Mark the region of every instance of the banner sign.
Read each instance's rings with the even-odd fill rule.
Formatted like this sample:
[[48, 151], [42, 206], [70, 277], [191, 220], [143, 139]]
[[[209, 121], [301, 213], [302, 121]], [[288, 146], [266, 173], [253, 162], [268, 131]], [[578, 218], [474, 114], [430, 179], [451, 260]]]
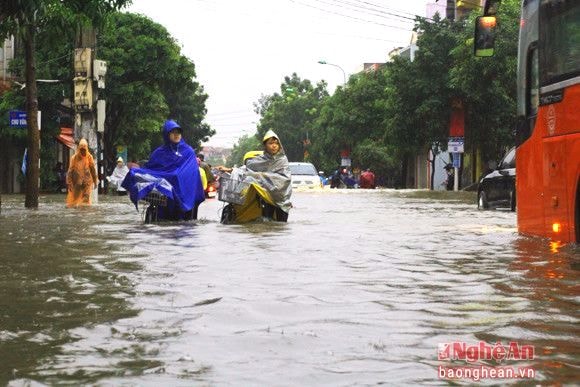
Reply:
[[451, 106], [452, 108], [451, 113], [449, 137], [463, 137], [465, 130], [465, 113], [462, 100], [455, 98], [452, 102]]

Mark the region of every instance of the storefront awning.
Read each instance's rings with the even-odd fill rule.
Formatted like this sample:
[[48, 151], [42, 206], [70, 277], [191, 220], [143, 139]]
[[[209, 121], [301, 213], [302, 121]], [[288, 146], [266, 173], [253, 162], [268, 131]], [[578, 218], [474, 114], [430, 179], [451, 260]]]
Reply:
[[58, 141], [70, 148], [74, 150], [75, 144], [73, 134], [73, 129], [71, 128], [63, 128], [65, 127], [61, 128], [60, 134], [56, 137]]

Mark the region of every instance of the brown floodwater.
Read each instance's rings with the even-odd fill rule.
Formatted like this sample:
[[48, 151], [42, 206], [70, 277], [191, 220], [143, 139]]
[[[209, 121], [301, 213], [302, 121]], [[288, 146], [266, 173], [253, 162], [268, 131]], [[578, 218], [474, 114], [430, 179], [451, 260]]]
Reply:
[[[0, 383], [12, 385], [42, 384], [161, 385], [398, 385], [471, 383], [469, 379], [451, 381], [439, 378], [437, 352], [441, 343], [515, 342], [535, 346], [535, 359], [503, 362], [503, 365], [534, 367], [535, 377], [526, 384], [577, 384], [580, 364], [580, 286], [580, 248], [517, 235], [515, 214], [508, 211], [478, 211], [471, 193], [379, 190], [327, 190], [315, 192], [295, 192], [288, 224], [261, 222], [245, 225], [221, 225], [218, 220], [222, 203], [211, 199], [200, 206], [200, 221], [146, 225], [127, 197], [101, 196], [98, 204], [86, 209], [65, 209], [63, 195], [42, 196], [39, 210], [25, 210], [22, 196], [2, 196], [0, 231]], [[455, 366], [471, 365], [457, 360]]]

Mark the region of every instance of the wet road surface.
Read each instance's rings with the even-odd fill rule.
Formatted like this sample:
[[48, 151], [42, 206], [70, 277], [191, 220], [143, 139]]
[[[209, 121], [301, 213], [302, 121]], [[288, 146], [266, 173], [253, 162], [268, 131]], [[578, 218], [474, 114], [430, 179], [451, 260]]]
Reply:
[[101, 196], [99, 204], [90, 208], [66, 210], [63, 196], [42, 196], [39, 211], [24, 210], [22, 196], [3, 196], [0, 232], [0, 384], [21, 385], [34, 381], [45, 384], [164, 385], [354, 385], [470, 384], [470, 380], [451, 381], [438, 378], [437, 349], [442, 342], [516, 342], [535, 346], [535, 359], [506, 364], [534, 367], [536, 374], [533, 383], [577, 384], [580, 364], [579, 284], [580, 248], [517, 235], [514, 213], [507, 211], [477, 211], [472, 194], [389, 190], [328, 190], [293, 194], [294, 207], [287, 224], [263, 222], [246, 225], [221, 225], [218, 221], [222, 203], [212, 199], [200, 206], [200, 221], [146, 225], [127, 197]]

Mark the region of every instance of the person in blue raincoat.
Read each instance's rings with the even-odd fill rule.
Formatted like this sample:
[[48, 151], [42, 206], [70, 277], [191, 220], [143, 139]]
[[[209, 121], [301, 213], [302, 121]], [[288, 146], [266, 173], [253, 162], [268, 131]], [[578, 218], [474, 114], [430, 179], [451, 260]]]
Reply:
[[130, 169], [121, 186], [129, 192], [131, 201], [137, 206], [138, 201], [144, 198], [154, 189], [167, 197], [167, 206], [159, 208], [158, 218], [169, 220], [186, 220], [197, 219], [197, 210], [200, 204], [205, 198], [195, 151], [183, 140], [181, 127], [174, 120], [167, 120], [162, 128], [164, 144], [154, 150], [146, 164], [141, 168]]

